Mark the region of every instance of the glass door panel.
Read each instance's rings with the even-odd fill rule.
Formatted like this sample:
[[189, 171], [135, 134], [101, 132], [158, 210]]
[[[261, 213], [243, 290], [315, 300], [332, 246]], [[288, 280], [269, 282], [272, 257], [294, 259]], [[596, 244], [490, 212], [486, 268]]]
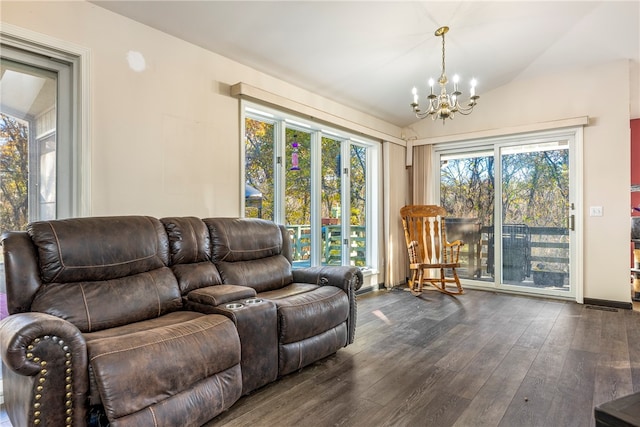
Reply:
[[322, 137], [321, 148], [321, 156], [322, 160], [321, 171], [321, 215], [322, 254], [321, 263], [324, 265], [341, 265], [342, 261], [342, 223], [341, 219], [342, 215], [341, 209], [342, 179], [341, 150], [342, 142], [337, 140], [326, 137]]
[[570, 180], [569, 169], [569, 142], [563, 141], [505, 147], [500, 149], [501, 174], [501, 211], [502, 234], [501, 251], [502, 255], [501, 274], [503, 284], [559, 293], [570, 291], [570, 261], [569, 210], [570, 206], [569, 191]]
[[285, 146], [283, 164], [285, 173], [284, 204], [285, 223], [293, 238], [293, 260], [295, 266], [306, 266], [311, 265], [311, 250], [312, 246], [311, 229], [311, 133], [287, 127], [285, 134]]
[[440, 155], [440, 197], [441, 205], [447, 210], [446, 231], [448, 241], [462, 240], [464, 244], [461, 250], [461, 268], [457, 270], [460, 277], [485, 281], [494, 281], [494, 258], [491, 245], [489, 241], [493, 235], [495, 193], [494, 172], [494, 150], [479, 150], [462, 153]]
[[349, 246], [349, 265], [359, 267], [365, 267], [366, 265], [366, 202], [367, 186], [366, 188], [367, 152], [366, 147], [360, 146], [355, 144], [351, 144], [350, 149], [350, 190], [349, 194], [350, 218], [350, 235], [348, 240]]

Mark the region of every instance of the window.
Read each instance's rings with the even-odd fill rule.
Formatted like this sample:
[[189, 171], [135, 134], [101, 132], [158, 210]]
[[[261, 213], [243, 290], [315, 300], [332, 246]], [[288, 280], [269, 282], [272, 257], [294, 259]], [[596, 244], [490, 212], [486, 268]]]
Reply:
[[294, 267], [317, 265], [348, 265], [371, 269], [377, 256], [373, 249], [374, 233], [373, 206], [376, 206], [373, 175], [377, 163], [378, 147], [374, 142], [357, 138], [353, 135], [260, 106], [244, 103], [244, 139], [244, 176], [245, 180], [244, 215], [272, 220], [286, 225], [292, 237]]

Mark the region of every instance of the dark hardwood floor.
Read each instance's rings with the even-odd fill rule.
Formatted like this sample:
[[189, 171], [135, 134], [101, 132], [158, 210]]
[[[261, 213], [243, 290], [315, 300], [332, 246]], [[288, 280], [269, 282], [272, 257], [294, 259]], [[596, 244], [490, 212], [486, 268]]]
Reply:
[[[452, 426], [594, 426], [593, 406], [640, 390], [640, 312], [602, 308], [566, 302], [471, 290], [456, 299], [430, 290], [417, 299], [404, 289], [365, 294], [358, 298], [358, 324], [355, 343], [321, 361], [241, 398], [231, 409], [220, 415], [206, 426]], [[10, 424], [0, 416], [0, 427]]]
[[456, 299], [430, 290], [418, 298], [403, 289], [361, 295], [358, 301], [358, 324], [355, 343], [326, 359], [241, 398], [230, 410], [217, 417], [209, 426], [553, 426], [594, 426], [593, 406], [640, 390], [640, 313], [551, 300], [472, 290]]

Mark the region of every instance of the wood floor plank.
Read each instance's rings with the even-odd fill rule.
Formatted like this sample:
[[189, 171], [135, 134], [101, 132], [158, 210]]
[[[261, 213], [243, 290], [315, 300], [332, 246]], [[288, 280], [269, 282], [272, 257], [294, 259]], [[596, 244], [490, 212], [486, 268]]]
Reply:
[[631, 373], [631, 364], [629, 356], [629, 348], [625, 320], [618, 312], [602, 312], [600, 355], [596, 369], [593, 403], [596, 405], [633, 393], [633, 383]]
[[496, 330], [496, 334], [492, 338], [475, 356], [466, 366], [445, 384], [441, 385], [448, 391], [468, 399], [473, 399], [499, 366], [510, 351], [525, 329], [525, 326], [515, 327], [511, 327], [508, 325], [500, 325]]
[[640, 392], [640, 320], [638, 319], [640, 313], [631, 311], [632, 312], [625, 313], [624, 319], [625, 323], [625, 328], [627, 339], [631, 372], [631, 378], [633, 386], [633, 392]]
[[[444, 379], [453, 374], [445, 369], [434, 366], [429, 366], [420, 373], [420, 381], [414, 389], [404, 395], [400, 398], [390, 402], [384, 407], [384, 413], [380, 413], [380, 419], [378, 425], [393, 426], [404, 426], [427, 425], [426, 420], [433, 417], [432, 412], [441, 410], [439, 408], [435, 408], [433, 402], [441, 392], [438, 385]], [[464, 403], [465, 407], [468, 402]]]
[[584, 308], [580, 316], [574, 335], [571, 345], [572, 349], [588, 351], [595, 353], [597, 353], [601, 347], [602, 325], [602, 317], [603, 311], [596, 309], [590, 309]]
[[522, 427], [544, 426], [549, 409], [553, 402], [553, 398], [555, 390], [555, 385], [553, 381], [542, 378], [527, 375], [509, 405], [499, 424], [500, 427], [511, 427], [515, 426]]
[[527, 372], [537, 353], [537, 350], [521, 347], [513, 347], [473, 399], [468, 407], [455, 422], [455, 426], [495, 426], [499, 424], [513, 398], [520, 387]]
[[552, 404], [547, 414], [546, 425], [573, 426], [578, 427], [582, 426], [593, 425], [593, 399], [595, 375], [599, 354], [581, 350], [569, 349], [560, 376], [558, 377]]

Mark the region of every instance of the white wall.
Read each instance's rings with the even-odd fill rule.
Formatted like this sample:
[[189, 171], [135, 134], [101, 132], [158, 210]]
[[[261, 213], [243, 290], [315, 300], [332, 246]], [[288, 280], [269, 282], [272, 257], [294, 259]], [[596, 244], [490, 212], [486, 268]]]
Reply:
[[[439, 136], [459, 134], [461, 139], [472, 138], [480, 131], [530, 125], [582, 116], [589, 116], [589, 125], [584, 128], [584, 182], [581, 189], [584, 205], [582, 216], [584, 223], [584, 264], [582, 284], [585, 298], [630, 302], [629, 248], [630, 232], [629, 226], [630, 206], [629, 186], [630, 180], [630, 65], [628, 61], [619, 61], [592, 68], [580, 69], [533, 80], [515, 82], [488, 93], [482, 93], [475, 111], [470, 116], [460, 116], [444, 124], [426, 119], [415, 123], [406, 129], [407, 135], [421, 139]], [[604, 217], [589, 217], [588, 206], [604, 206]]]
[[[88, 48], [91, 52], [91, 198], [90, 215], [145, 214], [159, 217], [172, 215], [217, 216], [239, 216], [242, 193], [240, 186], [240, 119], [239, 101], [229, 95], [229, 86], [243, 82], [318, 109], [328, 111], [365, 127], [400, 133], [397, 127], [271, 77], [235, 62], [86, 2], [12, 2], [2, 1], [2, 22]], [[146, 70], [138, 72], [130, 67], [126, 57], [129, 51], [139, 52], [145, 58]]]

